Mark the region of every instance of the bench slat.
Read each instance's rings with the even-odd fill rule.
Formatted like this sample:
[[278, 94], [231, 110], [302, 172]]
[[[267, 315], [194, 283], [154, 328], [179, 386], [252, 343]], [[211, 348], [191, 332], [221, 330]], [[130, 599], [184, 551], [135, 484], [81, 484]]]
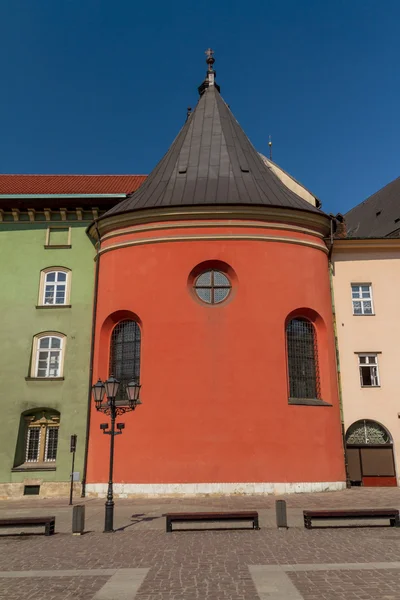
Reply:
[[254, 518], [258, 516], [258, 512], [248, 511], [241, 511], [239, 512], [208, 512], [186, 513], [167, 513], [165, 516], [172, 519], [181, 518], [187, 518], [191, 520], [214, 517], [214, 518], [221, 519], [227, 518], [242, 517], [246, 519]]
[[55, 521], [55, 516], [48, 517], [28, 517], [12, 518], [0, 519], [0, 526], [11, 526], [16, 525], [14, 526], [25, 525], [33, 525], [35, 524], [40, 525], [44, 525], [52, 521]]
[[348, 509], [346, 510], [309, 510], [303, 511], [303, 515], [315, 518], [322, 517], [334, 518], [338, 517], [353, 516], [356, 518], [357, 515], [361, 516], [372, 517], [370, 518], [377, 517], [394, 516], [399, 515], [399, 509]]

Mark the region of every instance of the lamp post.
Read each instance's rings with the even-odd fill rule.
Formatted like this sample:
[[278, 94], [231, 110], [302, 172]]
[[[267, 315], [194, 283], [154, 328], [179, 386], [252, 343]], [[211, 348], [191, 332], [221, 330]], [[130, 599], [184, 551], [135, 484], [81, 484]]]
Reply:
[[[125, 426], [124, 422], [115, 424], [117, 416], [133, 410], [142, 403], [139, 398], [141, 385], [135, 380], [130, 381], [126, 386], [127, 404], [116, 400], [120, 384], [118, 380], [111, 376], [103, 383], [100, 378], [92, 387], [92, 391], [95, 404], [97, 410], [111, 416], [111, 426], [110, 430], [107, 423], [100, 425], [100, 429], [106, 434], [110, 435], [110, 447], [109, 476], [107, 498], [105, 505], [105, 523], [104, 532], [113, 532], [114, 503], [113, 498], [113, 477], [114, 455], [114, 436], [121, 434]], [[107, 397], [107, 402], [103, 403], [104, 395]]]

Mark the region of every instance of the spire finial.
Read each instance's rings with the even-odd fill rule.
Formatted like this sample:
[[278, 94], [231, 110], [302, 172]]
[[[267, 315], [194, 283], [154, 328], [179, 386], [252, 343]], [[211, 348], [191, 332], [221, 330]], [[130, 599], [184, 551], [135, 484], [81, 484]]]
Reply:
[[205, 51], [206, 57], [207, 55], [206, 62], [208, 66], [206, 78], [202, 84], [198, 89], [201, 96], [207, 88], [214, 85], [219, 92], [220, 90], [219, 86], [215, 82], [216, 72], [213, 68], [213, 64], [215, 63], [214, 50], [209, 48]]

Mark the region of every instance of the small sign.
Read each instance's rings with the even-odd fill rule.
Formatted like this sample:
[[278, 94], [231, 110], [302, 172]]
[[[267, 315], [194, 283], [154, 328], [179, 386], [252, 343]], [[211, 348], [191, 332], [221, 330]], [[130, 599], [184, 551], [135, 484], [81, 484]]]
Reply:
[[70, 451], [71, 453], [76, 451], [77, 439], [77, 435], [71, 435], [70, 442]]
[[80, 472], [73, 472], [73, 481], [75, 482], [79, 482], [80, 480]]

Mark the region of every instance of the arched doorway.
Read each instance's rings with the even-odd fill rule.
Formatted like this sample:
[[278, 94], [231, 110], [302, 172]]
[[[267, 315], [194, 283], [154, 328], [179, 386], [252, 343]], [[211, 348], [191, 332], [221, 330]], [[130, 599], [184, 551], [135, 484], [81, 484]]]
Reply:
[[348, 466], [348, 474], [352, 485], [375, 486], [397, 486], [393, 452], [393, 442], [390, 434], [383, 426], [376, 422], [371, 420], [361, 420], [352, 424], [348, 429], [346, 435], [346, 447]]

